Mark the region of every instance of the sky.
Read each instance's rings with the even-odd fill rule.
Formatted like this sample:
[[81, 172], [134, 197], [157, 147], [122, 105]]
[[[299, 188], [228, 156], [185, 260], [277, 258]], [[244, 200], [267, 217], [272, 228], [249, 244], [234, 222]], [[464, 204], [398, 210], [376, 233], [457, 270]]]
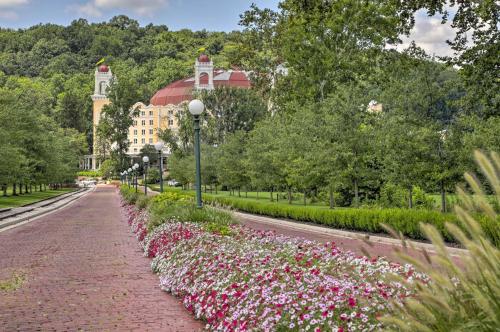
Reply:
[[[256, 3], [260, 7], [277, 8], [278, 0], [0, 0], [0, 27], [7, 28], [25, 28], [40, 23], [51, 23], [63, 25], [68, 25], [72, 20], [82, 17], [91, 22], [100, 22], [108, 20], [115, 15], [124, 14], [137, 20], [143, 25], [150, 23], [167, 25], [172, 31], [187, 28], [194, 30], [224, 31], [239, 30], [239, 15], [249, 8], [252, 3]], [[403, 38], [403, 44], [397, 47], [402, 50], [413, 40], [429, 54], [443, 56], [453, 54], [445, 41], [453, 38], [454, 32], [448, 23], [442, 26], [440, 16], [428, 17], [425, 12], [418, 12], [416, 18], [416, 25], [409, 38]]]

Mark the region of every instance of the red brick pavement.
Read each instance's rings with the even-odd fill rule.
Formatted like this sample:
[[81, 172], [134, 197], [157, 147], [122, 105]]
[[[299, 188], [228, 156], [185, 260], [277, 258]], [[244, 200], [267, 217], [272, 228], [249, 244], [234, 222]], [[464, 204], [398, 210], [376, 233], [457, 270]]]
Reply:
[[198, 331], [204, 324], [195, 320], [183, 307], [179, 300], [160, 290], [158, 277], [150, 272], [150, 260], [144, 257], [121, 212], [119, 205], [119, 197], [114, 186], [100, 186], [93, 192], [64, 209], [27, 224], [0, 233], [0, 282], [10, 279], [14, 273], [23, 274], [26, 280], [18, 290], [0, 291], [0, 331]]

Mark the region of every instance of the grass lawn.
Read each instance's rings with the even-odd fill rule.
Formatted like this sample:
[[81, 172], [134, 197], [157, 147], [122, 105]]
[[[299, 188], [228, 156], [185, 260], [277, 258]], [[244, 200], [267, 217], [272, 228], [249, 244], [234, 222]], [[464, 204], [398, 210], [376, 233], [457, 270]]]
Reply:
[[30, 194], [25, 194], [17, 196], [10, 196], [6, 197], [0, 196], [0, 208], [6, 208], [17, 207], [37, 202], [41, 200], [61, 195], [62, 194], [76, 190], [73, 188], [62, 188], [64, 189], [53, 190], [49, 190], [42, 192], [34, 192]]
[[[216, 195], [214, 190], [213, 192], [208, 191], [205, 193], [202, 189], [202, 196], [205, 194], [217, 197], [226, 197], [239, 198], [250, 201], [270, 203], [270, 192], [250, 192], [240, 191], [240, 198], [236, 190], [234, 196], [227, 191], [219, 191]], [[272, 194], [274, 198], [273, 203], [277, 205], [283, 205], [290, 206], [287, 199], [287, 192], [279, 192], [279, 201], [276, 201], [276, 191]], [[322, 209], [330, 209], [326, 202], [317, 202], [311, 203], [309, 198], [307, 200], [307, 204], [305, 207], [309, 208]], [[294, 198], [292, 202], [292, 205], [300, 206], [304, 207], [303, 202], [303, 194], [299, 193], [294, 193]], [[182, 190], [181, 187], [174, 187], [168, 186], [165, 182], [164, 186], [164, 190], [167, 191], [191, 192], [194, 193], [194, 190]], [[150, 188], [156, 191], [160, 190], [159, 183], [154, 185], [149, 185]], [[336, 207], [336, 209], [344, 209], [346, 208]]]

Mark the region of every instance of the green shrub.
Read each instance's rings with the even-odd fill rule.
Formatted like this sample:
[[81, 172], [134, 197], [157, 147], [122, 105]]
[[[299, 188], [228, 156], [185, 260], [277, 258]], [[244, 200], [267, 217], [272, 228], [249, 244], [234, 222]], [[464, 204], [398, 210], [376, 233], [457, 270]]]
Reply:
[[144, 196], [144, 194], [136, 193], [134, 188], [130, 188], [126, 185], [122, 185], [120, 188], [120, 191], [123, 198], [128, 204], [135, 204], [137, 200], [140, 195]]
[[77, 172], [77, 176], [86, 177], [97, 178], [102, 176], [102, 173], [99, 171], [94, 171], [89, 170], [85, 171], [81, 171]]
[[435, 208], [435, 202], [431, 195], [426, 194], [424, 190], [417, 186], [413, 188], [414, 196], [414, 207], [419, 208], [431, 210]]
[[[386, 231], [382, 226], [383, 223], [389, 225], [409, 238], [421, 240], [426, 238], [424, 234], [419, 227], [419, 223], [429, 223], [435, 226], [447, 241], [453, 241], [453, 238], [444, 227], [445, 222], [457, 223], [457, 220], [454, 214], [443, 214], [437, 211], [420, 210], [412, 209], [356, 209], [352, 208], [348, 209], [318, 209], [294, 205], [282, 205], [269, 202], [260, 202], [232, 197], [222, 197], [205, 194], [204, 197], [205, 202], [231, 207], [241, 211], [278, 218], [283, 218], [306, 222], [310, 222], [328, 226], [334, 228], [368, 232], [375, 233], [386, 233]], [[494, 233], [489, 235], [494, 238]]]
[[152, 198], [145, 196], [147, 195], [141, 195], [137, 197], [136, 202], [136, 207], [140, 209], [144, 209], [148, 206], [151, 199]]
[[229, 225], [235, 223], [235, 220], [230, 212], [215, 208], [216, 207], [206, 206], [202, 209], [197, 208], [193, 199], [193, 194], [176, 191], [167, 191], [152, 198], [149, 207], [150, 219], [148, 223], [148, 231], [160, 225], [164, 222], [174, 218], [182, 222], [188, 222], [201, 223], [208, 226], [207, 230], [219, 233], [225, 235], [229, 234]]

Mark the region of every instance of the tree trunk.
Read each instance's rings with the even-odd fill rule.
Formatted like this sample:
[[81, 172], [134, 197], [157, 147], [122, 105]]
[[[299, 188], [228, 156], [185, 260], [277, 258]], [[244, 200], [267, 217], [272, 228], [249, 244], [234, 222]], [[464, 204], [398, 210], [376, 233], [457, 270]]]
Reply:
[[241, 191], [239, 186], [238, 189], [238, 197], [241, 197]]
[[291, 188], [289, 185], [288, 190], [288, 203], [291, 204], [292, 204], [292, 195]]
[[13, 189], [12, 194], [14, 196], [17, 196], [16, 187], [17, 186], [16, 183], [13, 183], [12, 187], [13, 185]]
[[442, 179], [440, 183], [441, 199], [441, 212], [445, 213], [447, 212], [446, 199], [446, 194], [445, 189], [444, 182]]
[[245, 197], [248, 198], [248, 190], [249, 189], [245, 188]]
[[330, 209], [334, 209], [335, 206], [334, 199], [333, 187], [331, 184], [329, 187], [329, 207]]
[[303, 196], [303, 204], [305, 207], [307, 203], [306, 200], [306, 192], [304, 189]]
[[29, 189], [30, 195], [32, 192], [32, 184], [30, 184]]
[[412, 190], [412, 186], [410, 186], [408, 190], [409, 190], [409, 197], [408, 201], [409, 207], [411, 210], [413, 207], [413, 203]]
[[279, 202], [279, 195], [280, 191], [278, 190], [276, 193], [276, 201]]
[[215, 186], [215, 193], [218, 194], [218, 192], [217, 183]]
[[6, 197], [7, 197], [7, 184], [4, 184], [2, 187], [3, 192], [3, 196]]
[[271, 188], [270, 195], [270, 201], [273, 202], [274, 201], [273, 194], [273, 188]]
[[28, 191], [28, 186], [29, 185], [25, 184], [25, 192], [27, 195]]
[[355, 203], [355, 207], [359, 207], [359, 195], [358, 180], [356, 179], [354, 179], [354, 187]]

